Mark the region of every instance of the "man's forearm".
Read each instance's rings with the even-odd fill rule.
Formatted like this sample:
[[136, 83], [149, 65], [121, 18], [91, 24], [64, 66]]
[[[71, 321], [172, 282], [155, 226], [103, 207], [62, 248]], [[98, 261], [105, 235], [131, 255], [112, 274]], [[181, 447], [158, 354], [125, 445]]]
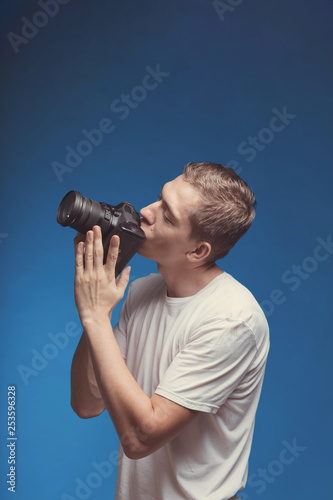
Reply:
[[75, 353], [73, 359], [71, 371], [71, 405], [74, 411], [82, 418], [90, 418], [99, 415], [105, 408], [104, 401], [100, 393], [96, 379], [90, 354], [87, 339], [85, 332], [83, 332]]
[[145, 431], [149, 425], [153, 424], [154, 418], [154, 410], [151, 400], [143, 391], [137, 383], [127, 367], [122, 356], [110, 323], [107, 318], [84, 325], [96, 379], [105, 404], [125, 451], [132, 450], [139, 446], [141, 441], [147, 439]]

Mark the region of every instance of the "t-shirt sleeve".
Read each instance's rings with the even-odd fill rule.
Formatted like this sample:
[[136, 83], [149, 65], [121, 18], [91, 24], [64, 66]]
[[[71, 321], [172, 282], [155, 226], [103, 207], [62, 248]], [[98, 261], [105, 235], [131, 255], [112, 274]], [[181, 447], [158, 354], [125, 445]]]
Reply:
[[252, 331], [245, 323], [228, 319], [214, 319], [207, 324], [203, 325], [194, 334], [186, 345], [177, 354], [162, 377], [155, 393], [191, 409], [215, 414], [239, 384], [249, 369], [256, 356], [257, 351], [255, 337]]

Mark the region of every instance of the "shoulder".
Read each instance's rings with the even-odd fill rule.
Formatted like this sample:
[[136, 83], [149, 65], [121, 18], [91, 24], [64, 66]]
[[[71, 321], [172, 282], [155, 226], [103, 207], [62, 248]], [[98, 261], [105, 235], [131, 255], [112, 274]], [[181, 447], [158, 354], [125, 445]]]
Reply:
[[269, 327], [265, 316], [259, 304], [250, 290], [243, 285], [228, 273], [225, 272], [216, 278], [197, 294], [197, 298], [196, 311], [195, 315], [198, 322], [211, 323], [219, 323], [223, 327], [227, 325], [242, 325], [255, 340], [257, 342], [264, 338], [268, 339], [269, 333]]
[[220, 288], [217, 293], [219, 293], [223, 296], [231, 315], [235, 317], [238, 317], [244, 321], [246, 321], [255, 313], [258, 317], [265, 318], [265, 316], [258, 302], [250, 290], [228, 273], [226, 273], [224, 284]]
[[158, 273], [151, 273], [150, 275], [136, 279], [129, 287], [128, 295], [126, 300], [129, 302], [132, 310], [141, 305], [150, 303], [155, 298], [163, 296], [166, 292], [166, 284], [164, 278]]
[[165, 285], [165, 281], [161, 274], [157, 273], [152, 273], [147, 276], [142, 277], [137, 279], [130, 285], [130, 289], [132, 293], [135, 293], [139, 291], [142, 293], [146, 290], [154, 289], [159, 288]]

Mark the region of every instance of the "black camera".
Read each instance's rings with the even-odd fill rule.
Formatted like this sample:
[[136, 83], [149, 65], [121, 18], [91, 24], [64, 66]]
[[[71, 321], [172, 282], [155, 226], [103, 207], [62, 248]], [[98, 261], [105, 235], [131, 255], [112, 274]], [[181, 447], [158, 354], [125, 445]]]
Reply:
[[100, 203], [84, 197], [77, 191], [69, 191], [62, 200], [57, 211], [57, 222], [63, 226], [68, 226], [84, 234], [95, 225], [101, 226], [102, 237], [104, 252], [104, 262], [105, 264], [108, 251], [110, 240], [113, 235], [118, 235], [120, 239], [119, 253], [115, 270], [116, 276], [118, 276], [145, 240], [145, 235], [140, 226], [140, 217], [131, 204], [125, 201], [115, 206], [110, 205], [102, 202]]

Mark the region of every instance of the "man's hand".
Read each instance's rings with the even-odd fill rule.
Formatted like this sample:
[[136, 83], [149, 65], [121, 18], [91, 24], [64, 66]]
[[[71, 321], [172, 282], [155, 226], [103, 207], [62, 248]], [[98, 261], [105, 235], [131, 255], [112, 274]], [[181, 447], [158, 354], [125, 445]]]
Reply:
[[118, 236], [112, 236], [105, 265], [103, 265], [103, 250], [101, 230], [99, 226], [94, 226], [92, 231], [87, 231], [85, 242], [81, 242], [77, 243], [75, 253], [75, 269], [74, 290], [76, 306], [83, 326], [95, 318], [103, 319], [110, 318], [113, 309], [123, 297], [127, 285], [129, 280], [130, 267], [127, 267], [122, 273], [120, 278], [115, 279], [115, 266], [117, 261], [120, 241]]

